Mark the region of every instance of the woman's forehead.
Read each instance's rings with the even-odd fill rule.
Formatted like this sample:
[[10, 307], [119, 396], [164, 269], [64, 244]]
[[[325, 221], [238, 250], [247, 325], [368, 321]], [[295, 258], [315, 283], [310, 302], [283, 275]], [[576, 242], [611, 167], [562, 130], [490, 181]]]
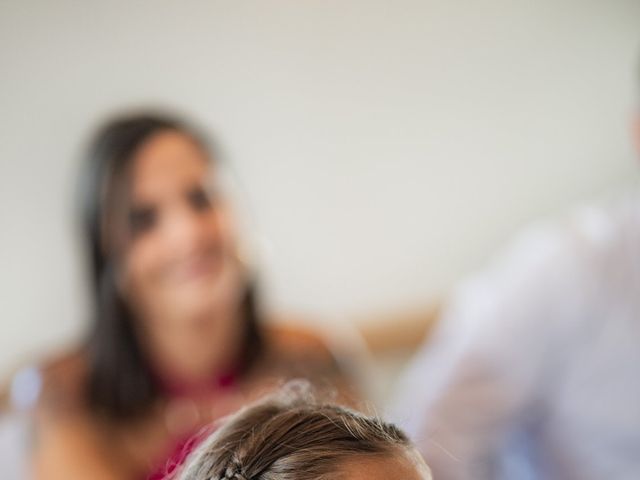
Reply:
[[151, 200], [155, 197], [173, 193], [207, 181], [212, 176], [211, 163], [207, 161], [206, 154], [200, 146], [187, 136], [179, 132], [173, 131], [167, 131], [155, 135], [144, 144], [136, 153], [131, 171], [131, 186], [133, 197], [141, 201]]

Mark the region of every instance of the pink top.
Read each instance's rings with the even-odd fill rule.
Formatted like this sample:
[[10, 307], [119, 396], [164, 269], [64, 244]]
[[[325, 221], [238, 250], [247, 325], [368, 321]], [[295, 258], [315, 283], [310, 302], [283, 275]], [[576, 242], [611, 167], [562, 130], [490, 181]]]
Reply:
[[[157, 380], [162, 390], [169, 399], [183, 399], [209, 397], [214, 401], [216, 397], [231, 390], [237, 384], [238, 370], [234, 368], [228, 372], [215, 378], [211, 382], [195, 386], [168, 379], [158, 375]], [[192, 451], [214, 431], [213, 425], [198, 428], [177, 440], [173, 449], [168, 457], [146, 477], [146, 480], [158, 480], [169, 479], [184, 462]]]

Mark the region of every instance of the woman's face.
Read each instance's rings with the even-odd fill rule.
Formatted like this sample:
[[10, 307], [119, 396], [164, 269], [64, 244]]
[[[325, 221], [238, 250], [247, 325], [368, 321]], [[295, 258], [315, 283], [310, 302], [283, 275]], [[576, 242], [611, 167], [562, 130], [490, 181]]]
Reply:
[[123, 280], [125, 295], [142, 316], [170, 322], [162, 327], [175, 327], [184, 322], [201, 322], [223, 304], [236, 301], [242, 284], [240, 269], [234, 254], [234, 241], [227, 211], [221, 198], [217, 197], [212, 184], [214, 173], [203, 149], [189, 137], [179, 132], [170, 130], [153, 135], [135, 154], [130, 175], [130, 199], [129, 224], [131, 233], [124, 258], [124, 275]]

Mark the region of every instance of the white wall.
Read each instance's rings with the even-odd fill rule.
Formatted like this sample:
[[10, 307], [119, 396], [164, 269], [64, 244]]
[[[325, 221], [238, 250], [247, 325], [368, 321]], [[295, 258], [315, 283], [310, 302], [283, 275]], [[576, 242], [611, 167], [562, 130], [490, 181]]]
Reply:
[[251, 206], [254, 225], [270, 248], [261, 253], [267, 298], [275, 308], [301, 310], [321, 317], [369, 312], [433, 300], [466, 271], [476, 267], [525, 221], [622, 185], [637, 176], [627, 126], [634, 94], [634, 68], [640, 55], [640, 2], [636, 0], [449, 1], [445, 0], [188, 1], [92, 2], [3, 0], [0, 9], [0, 373], [35, 352], [61, 344], [78, 335], [84, 323], [84, 304], [78, 250], [72, 231], [72, 192], [81, 142], [103, 114], [124, 106], [162, 103], [193, 115], [221, 137]]

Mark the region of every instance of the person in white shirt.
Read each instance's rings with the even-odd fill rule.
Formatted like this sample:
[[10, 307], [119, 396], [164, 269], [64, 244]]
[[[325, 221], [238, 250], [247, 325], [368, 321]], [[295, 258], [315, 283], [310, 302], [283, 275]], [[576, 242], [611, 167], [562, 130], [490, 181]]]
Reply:
[[[640, 195], [638, 191], [612, 206], [585, 208], [560, 222], [534, 225], [524, 232], [488, 269], [459, 285], [445, 308], [438, 329], [414, 359], [401, 382], [390, 418], [404, 428], [418, 445], [436, 479], [565, 480], [640, 480]], [[635, 132], [640, 152], [640, 119]]]

